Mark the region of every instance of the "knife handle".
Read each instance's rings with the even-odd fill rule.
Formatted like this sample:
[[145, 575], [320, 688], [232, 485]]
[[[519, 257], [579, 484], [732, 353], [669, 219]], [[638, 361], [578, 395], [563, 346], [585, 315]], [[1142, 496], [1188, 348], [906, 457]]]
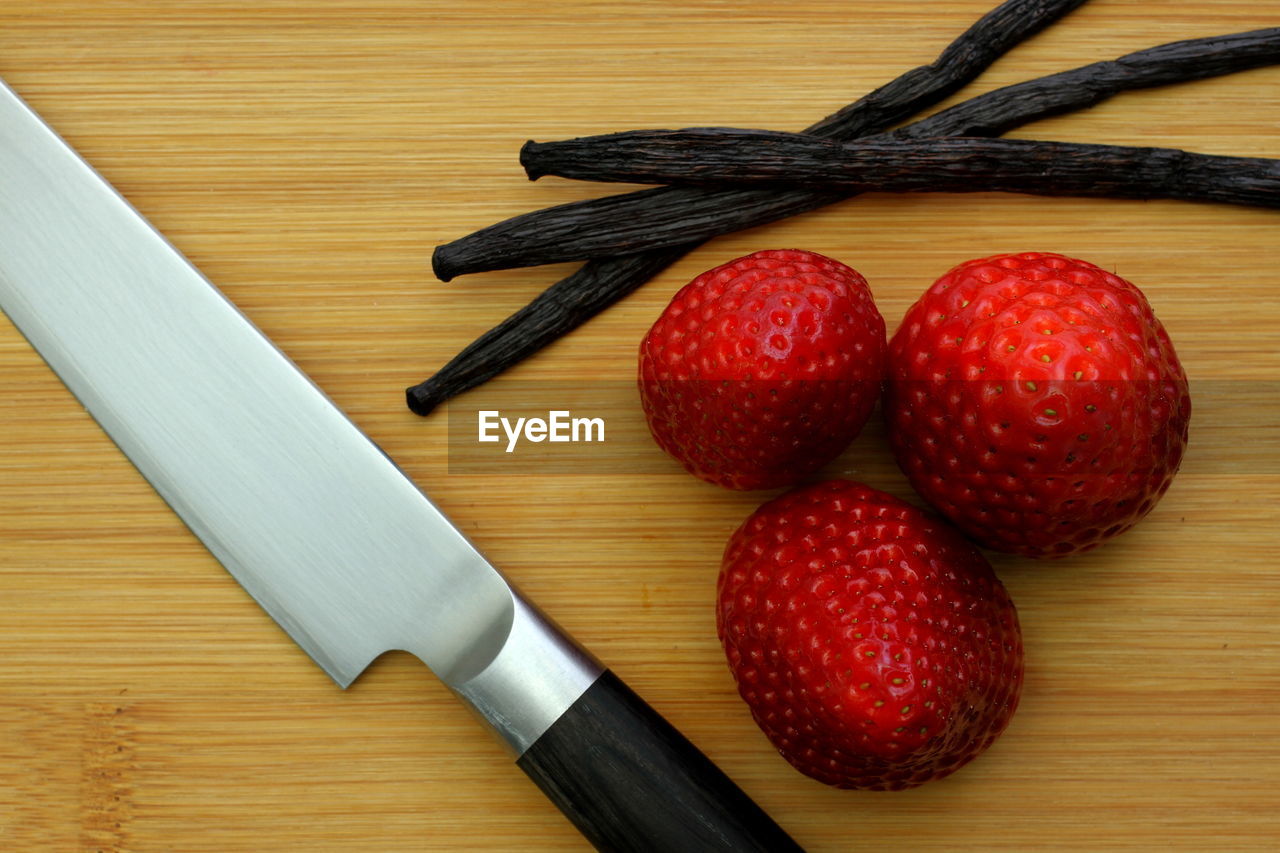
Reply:
[[519, 766], [600, 851], [659, 851], [768, 851], [774, 853], [803, 850], [773, 820], [686, 738], [607, 669], [516, 761]]

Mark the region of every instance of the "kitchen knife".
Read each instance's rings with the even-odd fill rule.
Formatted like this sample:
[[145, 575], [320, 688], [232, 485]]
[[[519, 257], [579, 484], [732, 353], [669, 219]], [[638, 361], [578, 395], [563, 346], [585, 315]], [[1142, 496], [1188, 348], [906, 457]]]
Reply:
[[237, 581], [340, 686], [345, 687], [380, 653], [395, 649], [413, 652], [484, 720], [516, 757], [516, 762], [597, 848], [613, 850], [799, 850], [795, 842], [695, 747], [515, 590], [374, 443], [10, 89], [0, 80], [0, 307], [132, 462]]

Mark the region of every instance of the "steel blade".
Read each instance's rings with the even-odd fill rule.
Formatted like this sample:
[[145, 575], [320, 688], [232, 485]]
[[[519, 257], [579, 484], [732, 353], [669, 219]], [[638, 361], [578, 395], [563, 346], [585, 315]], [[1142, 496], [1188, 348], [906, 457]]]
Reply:
[[391, 649], [409, 649], [455, 687], [490, 665], [506, 641], [523, 604], [479, 552], [360, 430], [163, 237], [0, 81], [0, 307], [128, 457], [222, 564], [320, 666], [344, 687], [377, 655]]

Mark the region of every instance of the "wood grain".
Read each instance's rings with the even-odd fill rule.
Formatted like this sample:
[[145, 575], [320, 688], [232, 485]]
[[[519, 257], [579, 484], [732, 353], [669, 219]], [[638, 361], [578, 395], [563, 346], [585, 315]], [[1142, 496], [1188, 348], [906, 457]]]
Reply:
[[[989, 0], [722, 2], [339, 0], [7, 0], [0, 8], [0, 74], [164, 232], [397, 460], [516, 582], [724, 768], [810, 850], [1271, 850], [1279, 833], [1280, 580], [1274, 558], [1280, 526], [1280, 422], [1276, 213], [1215, 205], [977, 195], [867, 196], [807, 216], [713, 241], [573, 335], [443, 413], [422, 420], [404, 410], [401, 392], [570, 268], [515, 270], [438, 283], [428, 275], [431, 247], [510, 214], [600, 192], [568, 181], [527, 182], [515, 159], [521, 142], [644, 127], [727, 125], [797, 130], [913, 65], [923, 64], [990, 5]], [[675, 289], [704, 268], [760, 247], [804, 247], [840, 258], [867, 275], [890, 327], [931, 280], [958, 261], [1003, 250], [1042, 249], [1073, 254], [1115, 270], [1146, 290], [1195, 382], [1192, 448], [1174, 487], [1144, 524], [1099, 551], [1055, 565], [993, 558], [1021, 610], [1028, 653], [1027, 691], [1011, 729], [989, 753], [950, 779], [909, 792], [871, 795], [829, 790], [795, 773], [772, 752], [736, 697], [713, 632], [712, 589], [724, 538], [763, 497], [726, 493], [683, 476], [654, 449], [625, 403], [611, 403], [622, 454], [569, 471], [529, 459], [509, 465], [450, 465], [480, 402], [515, 400], [561, 382], [613, 391], [632, 376], [636, 343]], [[197, 544], [7, 323], [0, 324], [0, 849], [20, 851], [575, 850], [586, 844], [435, 679], [406, 654], [386, 654], [346, 693], [333, 686]], [[1208, 153], [1279, 157], [1280, 69], [1266, 69], [1133, 95], [1020, 130], [1014, 136], [1185, 148]], [[1095, 0], [999, 62], [965, 95], [1166, 41], [1280, 24], [1280, 2]], [[911, 497], [874, 426], [830, 470]]]

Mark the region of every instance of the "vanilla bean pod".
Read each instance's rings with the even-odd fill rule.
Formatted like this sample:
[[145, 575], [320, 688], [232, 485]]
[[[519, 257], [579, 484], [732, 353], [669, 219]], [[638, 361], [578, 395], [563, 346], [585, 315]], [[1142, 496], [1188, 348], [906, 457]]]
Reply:
[[[409, 409], [424, 416], [442, 402], [481, 383], [540, 350], [640, 286], [699, 244], [695, 241], [628, 256], [596, 258], [545, 290], [525, 307], [472, 342], [431, 377], [405, 391]], [[1085, 2], [1081, 0], [1005, 0], [952, 41], [933, 63], [910, 70], [810, 127], [810, 131], [824, 136], [846, 139], [877, 133], [953, 94], [980, 74], [1001, 55]], [[678, 195], [683, 191], [661, 188], [654, 193]]]
[[680, 131], [634, 131], [546, 143], [527, 143], [520, 156], [531, 179], [550, 174], [584, 180], [707, 186], [795, 186], [893, 192], [956, 192], [999, 191], [1051, 196], [1081, 196], [1143, 199], [1166, 198], [1280, 208], [1280, 160], [1203, 154], [1170, 148], [967, 137], [912, 139], [871, 139], [843, 142], [798, 134], [728, 129], [693, 129]]
[[[432, 263], [443, 279], [466, 273], [630, 253], [703, 240], [725, 233], [782, 219], [851, 196], [848, 191], [710, 189], [693, 186], [651, 189], [543, 209], [509, 219], [437, 248]], [[1038, 119], [1088, 107], [1120, 92], [1200, 79], [1274, 64], [1280, 60], [1280, 27], [1176, 42], [991, 91], [892, 132], [894, 137], [993, 136]]]
[[558, 339], [645, 283], [694, 247], [685, 246], [589, 261], [578, 270], [550, 286], [529, 303], [475, 340], [428, 379], [406, 390], [406, 403], [415, 414], [425, 415], [450, 398], [476, 387]]

